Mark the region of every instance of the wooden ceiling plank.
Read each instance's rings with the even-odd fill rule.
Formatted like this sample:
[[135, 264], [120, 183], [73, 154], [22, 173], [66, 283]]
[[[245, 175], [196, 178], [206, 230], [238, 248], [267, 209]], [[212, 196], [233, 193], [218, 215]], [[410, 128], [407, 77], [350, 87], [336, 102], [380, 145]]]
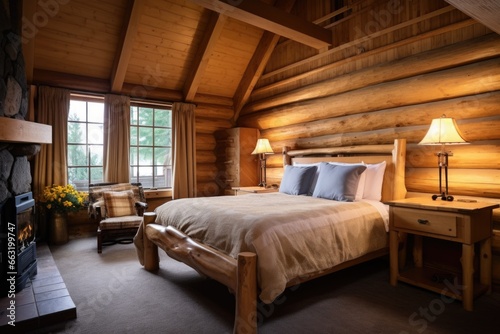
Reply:
[[[35, 56], [35, 40], [34, 36], [26, 36], [25, 33], [27, 32], [22, 29], [23, 39], [24, 40], [22, 44], [24, 60], [25, 62], [25, 68], [27, 83], [30, 84], [33, 82], [33, 76]], [[32, 18], [36, 12], [37, 6], [37, 2], [30, 0], [23, 0], [23, 17]]]
[[236, 6], [231, 5], [223, 1], [215, 0], [190, 0], [203, 7], [231, 17], [262, 29], [290, 39], [309, 46], [319, 50], [332, 45], [332, 32], [319, 26], [272, 6], [253, 0], [243, 0]]
[[[234, 124], [239, 116], [240, 112], [249, 99], [252, 91], [265, 69], [265, 67], [279, 40], [280, 36], [269, 31], [265, 31], [254, 54], [247, 67], [233, 98], [235, 113], [232, 120]], [[277, 8], [284, 11], [284, 12], [289, 13], [295, 4], [295, 0], [283, 0], [276, 3]]]
[[444, 0], [462, 12], [479, 22], [498, 34], [500, 34], [500, 2], [497, 0]]
[[201, 81], [202, 76], [205, 71], [210, 58], [215, 48], [215, 46], [221, 34], [226, 21], [227, 17], [218, 13], [212, 12], [204, 38], [196, 55], [196, 58], [193, 63], [192, 69], [187, 78], [185, 83], [184, 90], [185, 99], [188, 103], [193, 101]]
[[137, 0], [130, 0], [129, 7], [127, 11], [128, 14], [124, 26], [122, 33], [122, 39], [118, 48], [118, 52], [116, 56], [110, 81], [111, 81], [111, 86], [112, 92], [118, 93], [122, 89], [129, 61], [133, 48], [134, 41], [137, 35], [139, 21], [145, 7], [145, 1]]

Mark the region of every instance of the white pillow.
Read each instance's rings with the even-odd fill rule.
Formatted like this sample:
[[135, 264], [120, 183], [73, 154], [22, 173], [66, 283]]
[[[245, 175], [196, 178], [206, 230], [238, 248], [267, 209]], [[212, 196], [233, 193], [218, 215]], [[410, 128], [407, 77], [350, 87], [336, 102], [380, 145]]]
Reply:
[[363, 174], [366, 174], [365, 179], [365, 184], [363, 194], [363, 199], [366, 199], [380, 201], [382, 197], [382, 187], [384, 175], [386, 167], [386, 162], [385, 161], [375, 164], [365, 164], [367, 168]]

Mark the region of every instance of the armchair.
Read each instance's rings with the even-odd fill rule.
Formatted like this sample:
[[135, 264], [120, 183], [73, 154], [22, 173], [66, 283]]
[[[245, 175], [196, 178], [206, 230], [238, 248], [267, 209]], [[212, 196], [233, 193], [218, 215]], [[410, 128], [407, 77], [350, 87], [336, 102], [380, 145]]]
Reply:
[[89, 215], [98, 221], [97, 236], [97, 249], [98, 253], [102, 253], [102, 246], [118, 243], [131, 243], [142, 220], [143, 213], [147, 210], [147, 205], [143, 189], [141, 183], [100, 183], [89, 185]]

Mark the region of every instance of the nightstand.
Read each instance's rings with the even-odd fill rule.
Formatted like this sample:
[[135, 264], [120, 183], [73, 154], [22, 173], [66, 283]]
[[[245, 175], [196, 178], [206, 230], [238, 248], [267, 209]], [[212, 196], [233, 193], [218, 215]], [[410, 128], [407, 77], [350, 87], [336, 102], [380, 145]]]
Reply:
[[[483, 293], [491, 292], [492, 270], [491, 238], [492, 234], [492, 210], [499, 207], [499, 204], [489, 203], [432, 200], [431, 198], [407, 198], [407, 199], [389, 202], [390, 208], [390, 284], [396, 286], [398, 281], [404, 282], [430, 290], [455, 299], [462, 300], [464, 310], [473, 311], [473, 299]], [[431, 238], [461, 243], [461, 275], [455, 275], [449, 272], [426, 266], [423, 260], [423, 238]], [[413, 235], [413, 264], [400, 269], [399, 256], [399, 240], [405, 240], [408, 235]], [[475, 246], [479, 252], [479, 275], [474, 275], [474, 258]]]
[[269, 187], [271, 188], [264, 187], [254, 186], [252, 187], [235, 187], [231, 188], [235, 191], [235, 195], [240, 195], [260, 193], [264, 193], [277, 192], [278, 188]]

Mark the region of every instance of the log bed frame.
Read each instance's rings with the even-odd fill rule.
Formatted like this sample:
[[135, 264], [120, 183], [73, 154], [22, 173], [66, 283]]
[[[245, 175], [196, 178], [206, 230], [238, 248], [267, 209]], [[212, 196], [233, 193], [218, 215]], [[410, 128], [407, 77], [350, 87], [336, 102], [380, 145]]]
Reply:
[[[257, 255], [249, 252], [240, 253], [236, 259], [225, 254], [211, 247], [196, 241], [171, 226], [166, 227], [155, 223], [156, 214], [152, 212], [146, 212], [143, 219], [144, 266], [147, 271], [155, 271], [159, 269], [159, 262], [158, 247], [162, 248], [170, 257], [186, 264], [193, 268], [202, 275], [213, 279], [227, 286], [236, 297], [235, 314], [233, 333], [257, 333]], [[404, 178], [405, 170], [406, 139], [396, 139], [393, 145], [370, 145], [316, 149], [310, 149], [289, 151], [286, 147], [283, 151], [285, 164], [290, 164], [292, 158], [296, 161], [303, 163], [323, 161], [356, 162], [375, 163], [383, 161], [387, 162], [382, 192], [382, 201], [406, 198], [406, 190]], [[346, 262], [326, 270], [293, 280], [288, 286], [295, 285], [366, 261], [388, 254], [388, 247], [380, 250]], [[305, 157], [313, 154], [316, 157]]]

